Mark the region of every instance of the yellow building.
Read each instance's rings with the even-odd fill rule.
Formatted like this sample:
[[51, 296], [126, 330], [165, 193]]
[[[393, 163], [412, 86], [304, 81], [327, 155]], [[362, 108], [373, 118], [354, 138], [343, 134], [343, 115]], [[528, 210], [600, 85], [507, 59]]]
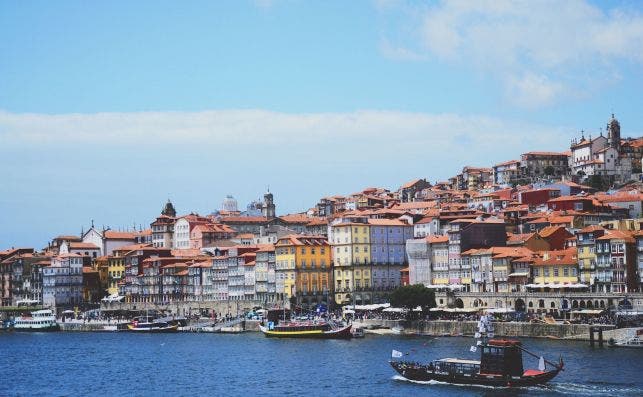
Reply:
[[449, 285], [449, 277], [448, 236], [431, 236], [426, 239], [430, 245], [430, 254], [432, 281], [433, 285]]
[[578, 284], [578, 259], [575, 247], [563, 250], [546, 251], [542, 253], [542, 256], [535, 258], [532, 270], [533, 284]]
[[289, 235], [279, 239], [275, 245], [276, 263], [277, 272], [282, 274], [284, 295], [288, 299], [294, 296], [298, 304], [315, 305], [323, 302], [328, 303], [330, 294], [331, 282], [332, 253], [326, 237], [320, 236], [296, 235]]
[[[123, 258], [122, 256], [109, 256], [107, 259], [107, 295], [118, 295], [118, 283], [125, 278], [125, 268]], [[113, 253], [117, 254], [118, 250]]]
[[335, 283], [334, 287], [335, 293], [335, 302], [340, 305], [350, 303], [354, 300], [358, 303], [370, 303], [370, 294], [361, 291], [372, 287], [370, 240], [370, 226], [365, 223], [352, 222], [335, 224], [331, 228], [331, 241], [334, 269]]

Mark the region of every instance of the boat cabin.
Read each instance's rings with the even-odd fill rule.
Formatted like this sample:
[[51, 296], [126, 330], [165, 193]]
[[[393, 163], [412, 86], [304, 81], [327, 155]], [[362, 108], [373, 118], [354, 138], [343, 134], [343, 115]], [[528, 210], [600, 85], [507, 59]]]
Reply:
[[523, 369], [521, 342], [513, 340], [498, 340], [494, 339], [489, 341], [487, 344], [482, 346], [481, 353], [481, 363], [480, 374], [487, 374], [517, 376], [522, 376], [524, 372]]

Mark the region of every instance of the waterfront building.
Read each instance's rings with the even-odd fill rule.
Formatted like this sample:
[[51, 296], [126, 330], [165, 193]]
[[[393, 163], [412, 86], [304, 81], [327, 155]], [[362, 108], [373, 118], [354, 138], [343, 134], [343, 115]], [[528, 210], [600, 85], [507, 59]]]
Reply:
[[125, 275], [125, 268], [123, 258], [118, 249], [113, 256], [108, 256], [107, 259], [107, 294], [110, 296], [119, 294], [119, 282], [124, 281]]
[[596, 238], [595, 250], [596, 254], [596, 275], [595, 282], [597, 291], [601, 292], [624, 293], [632, 291], [637, 291], [639, 287], [637, 272], [637, 263], [636, 242], [631, 233], [617, 230], [608, 230], [600, 237]]
[[[368, 219], [368, 223], [370, 227], [370, 248], [372, 268], [371, 273], [372, 282], [371, 283], [373, 293], [371, 298], [374, 303], [380, 303], [386, 300], [387, 293], [401, 285], [401, 270], [408, 265], [406, 250], [406, 241], [413, 238], [413, 226], [399, 219]], [[363, 291], [367, 291], [366, 287]]]
[[207, 259], [208, 260], [199, 261], [188, 265], [188, 281], [186, 293], [189, 300], [194, 301], [210, 301], [214, 300], [213, 275], [213, 268], [211, 260]]
[[215, 256], [212, 260], [212, 279], [213, 291], [215, 300], [228, 300], [228, 265], [227, 261], [228, 259], [226, 255], [222, 255], [220, 256]]
[[[162, 287], [162, 301], [167, 304], [177, 302], [186, 301], [188, 297], [188, 291], [189, 277], [188, 264], [178, 262], [176, 263], [172, 263], [161, 266], [160, 271]], [[136, 293], [134, 300], [135, 301], [144, 299], [140, 293]], [[142, 275], [136, 277], [142, 280]], [[142, 292], [142, 287], [140, 291]]]
[[643, 292], [643, 231], [640, 230], [636, 232], [635, 231], [634, 236], [636, 241], [637, 263], [638, 278], [637, 279], [639, 286], [639, 292]]
[[278, 292], [284, 294], [284, 299], [294, 299], [297, 304], [303, 304], [310, 307], [322, 302], [329, 303], [332, 273], [331, 248], [324, 236], [290, 235], [279, 239], [275, 245], [275, 257], [277, 278], [283, 280], [283, 290]]
[[[124, 246], [114, 250], [114, 259], [118, 258], [122, 260], [113, 260], [112, 279], [111, 288], [114, 284], [118, 286], [118, 291], [123, 293], [127, 301], [134, 302], [141, 301], [142, 288], [140, 283], [141, 279], [139, 276], [143, 274], [145, 259], [153, 256], [164, 257], [168, 257], [172, 256], [170, 248], [158, 248], [148, 244], [132, 244], [134, 245]], [[110, 260], [108, 258], [108, 273]]]
[[222, 224], [216, 223], [213, 217], [204, 217], [197, 214], [190, 214], [176, 219], [174, 226], [173, 249], [199, 249], [216, 245], [217, 241], [229, 239], [235, 236], [236, 232], [230, 226]]
[[243, 299], [248, 300], [256, 300], [256, 293], [255, 289], [256, 281], [255, 273], [256, 269], [256, 252], [249, 252], [241, 255], [244, 260], [244, 264], [243, 268], [244, 272], [244, 295]]
[[580, 283], [588, 285], [592, 291], [596, 291], [595, 281], [597, 277], [597, 268], [596, 239], [603, 236], [605, 232], [605, 229], [596, 225], [583, 228], [576, 233], [576, 243], [578, 259], [579, 277]]
[[368, 220], [364, 218], [358, 219], [360, 221], [338, 223], [331, 226], [331, 243], [333, 251], [335, 290], [335, 302], [339, 304], [354, 302], [360, 304], [370, 302], [371, 294], [361, 290], [371, 290], [371, 271], [370, 234]]
[[532, 266], [532, 275], [533, 283], [542, 285], [549, 284], [556, 284], [561, 286], [565, 284], [578, 284], [578, 262], [576, 249], [572, 248], [571, 249], [547, 251], [536, 257]]
[[81, 254], [69, 253], [52, 257], [50, 266], [43, 267], [43, 290], [42, 294], [43, 300], [43, 305], [53, 307], [57, 309], [72, 308], [82, 303], [83, 283], [83, 266], [84, 258]]
[[443, 235], [445, 236], [431, 236], [426, 239], [429, 244], [429, 258], [431, 269], [431, 284], [436, 285], [445, 285], [449, 284], [449, 236]]
[[261, 246], [256, 253], [255, 274], [255, 289], [256, 299], [264, 303], [275, 302], [275, 295], [276, 291], [275, 278], [275, 247], [271, 244], [266, 244]]

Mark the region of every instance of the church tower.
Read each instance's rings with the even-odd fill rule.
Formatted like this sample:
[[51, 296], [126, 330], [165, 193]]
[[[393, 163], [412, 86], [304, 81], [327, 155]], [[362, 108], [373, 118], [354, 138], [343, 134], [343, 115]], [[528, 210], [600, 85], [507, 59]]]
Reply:
[[264, 196], [264, 202], [262, 206], [262, 215], [267, 218], [271, 219], [275, 218], [276, 214], [276, 210], [275, 205], [273, 201], [273, 194], [268, 191]]
[[620, 124], [616, 118], [615, 118], [613, 112], [607, 127], [608, 137], [608, 145], [616, 150], [620, 151], [621, 136], [620, 135]]
[[173, 205], [169, 199], [168, 200], [164, 208], [161, 212], [161, 214], [167, 216], [172, 217], [176, 217], [176, 211]]

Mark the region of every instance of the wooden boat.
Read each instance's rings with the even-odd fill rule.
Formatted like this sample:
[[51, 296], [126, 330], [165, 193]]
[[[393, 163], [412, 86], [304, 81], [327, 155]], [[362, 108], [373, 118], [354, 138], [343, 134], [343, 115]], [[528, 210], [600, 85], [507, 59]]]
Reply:
[[295, 322], [286, 322], [276, 325], [270, 321], [266, 326], [259, 325], [261, 332], [268, 337], [297, 338], [309, 338], [332, 339], [344, 339], [351, 338], [351, 325], [341, 325], [325, 321], [299, 321]]
[[127, 330], [129, 331], [141, 333], [162, 333], [177, 332], [180, 324], [171, 324], [165, 321], [155, 320], [149, 317], [140, 317], [135, 319], [131, 323], [127, 324]]
[[[563, 368], [562, 357], [559, 363], [555, 364], [540, 358], [541, 364], [539, 370], [529, 369], [523, 371], [522, 352], [538, 357], [522, 347], [520, 341], [492, 339], [485, 344], [476, 347], [481, 350], [481, 361], [452, 358], [446, 358], [433, 361], [427, 364], [403, 361], [390, 361], [391, 366], [405, 379], [424, 382], [433, 381], [455, 384], [509, 387], [520, 387], [544, 384], [554, 378]], [[549, 364], [553, 369], [545, 370], [545, 363]]]

